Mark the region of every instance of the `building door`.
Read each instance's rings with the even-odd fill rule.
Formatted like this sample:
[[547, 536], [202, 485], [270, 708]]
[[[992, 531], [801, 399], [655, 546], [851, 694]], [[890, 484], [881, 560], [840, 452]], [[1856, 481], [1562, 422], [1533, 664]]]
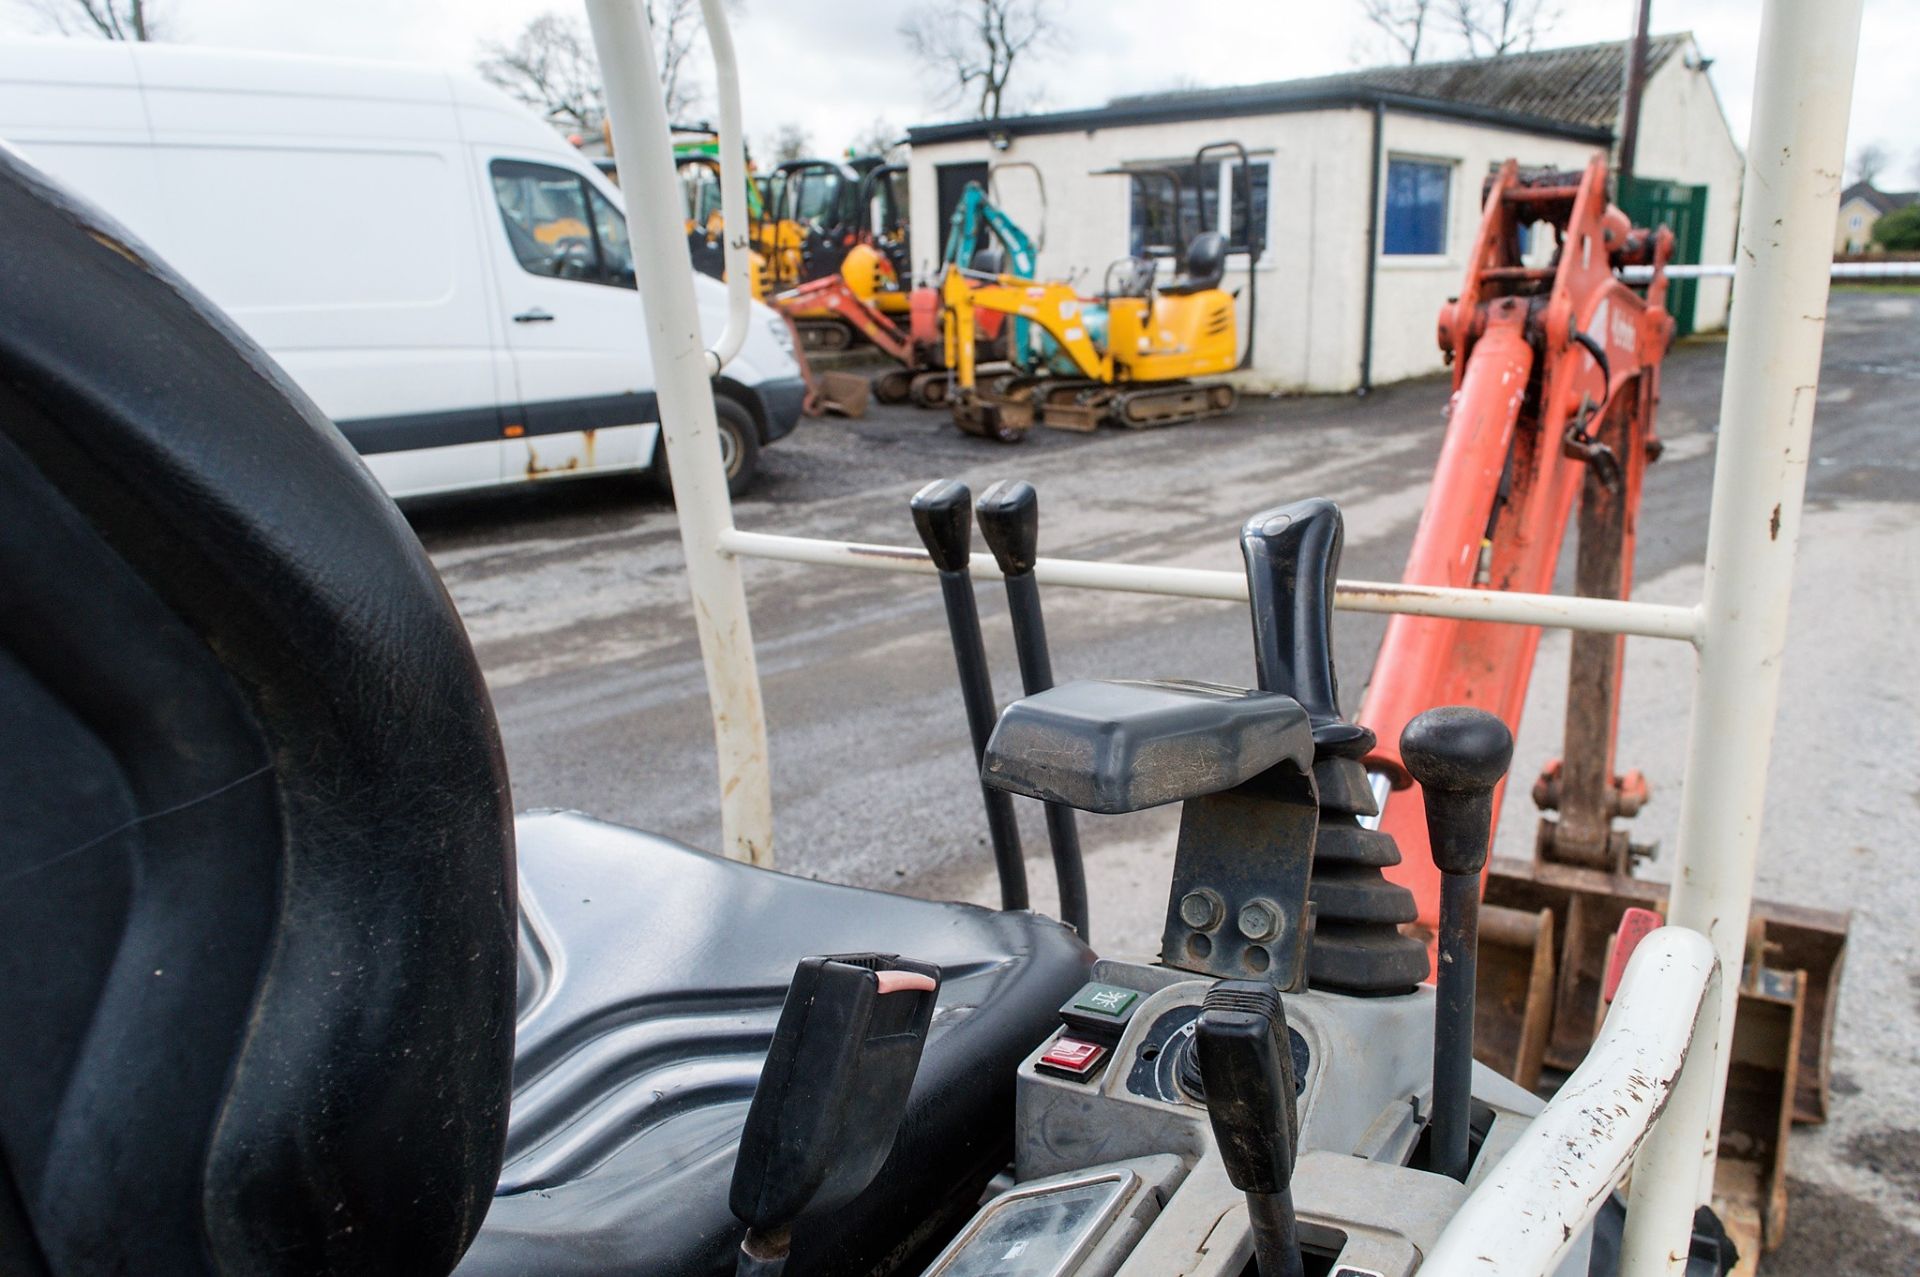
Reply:
[[[1673, 264], [1696, 264], [1700, 263], [1708, 189], [1703, 185], [1687, 185], [1655, 179], [1633, 178], [1621, 182], [1619, 205], [1636, 227], [1668, 226], [1674, 234]], [[1683, 280], [1669, 283], [1668, 310], [1674, 317], [1679, 337], [1693, 332], [1698, 280]]]
[[[984, 161], [940, 165], [935, 168], [938, 220], [934, 242], [940, 245], [943, 253], [954, 212], [961, 202], [966, 186], [971, 183], [978, 183], [983, 189], [987, 186], [989, 167]], [[964, 267], [970, 264], [974, 254], [985, 244], [984, 227], [978, 227], [974, 244], [965, 246], [965, 253], [959, 264]]]

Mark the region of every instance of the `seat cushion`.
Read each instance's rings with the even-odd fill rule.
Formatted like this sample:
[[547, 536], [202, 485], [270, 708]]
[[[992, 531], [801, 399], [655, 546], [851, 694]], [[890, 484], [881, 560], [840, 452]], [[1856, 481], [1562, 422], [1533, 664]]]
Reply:
[[1058, 1005], [1089, 977], [1093, 957], [1068, 928], [1038, 915], [927, 901], [805, 880], [722, 859], [668, 840], [568, 813], [542, 813], [519, 821], [522, 921], [521, 1003], [506, 1164], [490, 1212], [459, 1274], [730, 1275], [741, 1229], [726, 1206], [736, 1144], [795, 962], [811, 954], [877, 949], [937, 963], [945, 972], [932, 1027], [897, 1146], [871, 1188], [848, 1208], [796, 1226], [789, 1274], [856, 1274], [880, 1269], [973, 1208], [983, 1183], [1010, 1158], [1015, 1066], [1051, 1029]]

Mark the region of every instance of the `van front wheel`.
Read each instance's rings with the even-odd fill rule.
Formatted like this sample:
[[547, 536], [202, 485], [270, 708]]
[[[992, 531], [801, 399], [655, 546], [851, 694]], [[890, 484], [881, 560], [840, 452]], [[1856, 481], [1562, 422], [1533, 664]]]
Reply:
[[[739, 497], [748, 491], [757, 472], [759, 447], [757, 432], [752, 416], [744, 406], [726, 395], [716, 395], [714, 399], [722, 462], [727, 478], [730, 496]], [[654, 475], [662, 490], [672, 496], [672, 481], [663, 435], [656, 446]]]

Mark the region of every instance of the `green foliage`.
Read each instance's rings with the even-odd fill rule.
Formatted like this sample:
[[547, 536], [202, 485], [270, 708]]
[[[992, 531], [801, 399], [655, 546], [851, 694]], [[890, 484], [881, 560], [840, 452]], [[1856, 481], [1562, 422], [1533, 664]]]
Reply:
[[1885, 214], [1873, 225], [1872, 239], [1885, 250], [1897, 252], [1920, 251], [1920, 202]]

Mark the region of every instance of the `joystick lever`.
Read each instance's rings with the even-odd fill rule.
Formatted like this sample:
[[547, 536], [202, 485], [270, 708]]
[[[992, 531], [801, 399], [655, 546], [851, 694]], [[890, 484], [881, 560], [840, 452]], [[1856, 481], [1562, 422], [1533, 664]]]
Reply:
[[[1054, 678], [1035, 569], [1038, 547], [1038, 494], [1030, 482], [1002, 480], [989, 487], [976, 502], [975, 512], [982, 534], [1004, 577], [1024, 695], [1031, 696], [1054, 687]], [[1089, 939], [1087, 890], [1076, 822], [1071, 808], [1058, 802], [1045, 805], [1046, 822], [1060, 896], [1060, 917], [1076, 929], [1084, 942]]]
[[1206, 994], [1196, 1028], [1195, 1043], [1213, 1134], [1233, 1186], [1246, 1193], [1259, 1277], [1302, 1277], [1304, 1272], [1291, 1189], [1296, 1150], [1295, 1081], [1282, 997], [1268, 982], [1226, 979]]
[[747, 1227], [735, 1270], [739, 1277], [780, 1277], [788, 1260], [792, 1224], [806, 1212], [834, 1210], [853, 1200], [870, 1185], [896, 1143], [938, 993], [939, 968], [883, 953], [803, 958], [795, 971], [743, 1129], [730, 1190], [730, 1209]]
[[1439, 922], [1430, 1170], [1464, 1182], [1468, 1171], [1471, 1073], [1473, 1052], [1480, 874], [1488, 859], [1495, 790], [1508, 770], [1513, 748], [1511, 732], [1496, 715], [1470, 707], [1446, 707], [1426, 711], [1407, 725], [1401, 739], [1401, 757], [1409, 773], [1422, 788], [1432, 856], [1442, 876]]
[[[969, 488], [955, 480], [936, 480], [924, 486], [909, 500], [913, 520], [939, 576], [977, 771], [993, 728], [997, 711], [970, 571], [972, 498]], [[1010, 795], [983, 784], [982, 792], [1001, 891], [1001, 907], [1006, 910], [1026, 909], [1030, 901], [1017, 821]]]

